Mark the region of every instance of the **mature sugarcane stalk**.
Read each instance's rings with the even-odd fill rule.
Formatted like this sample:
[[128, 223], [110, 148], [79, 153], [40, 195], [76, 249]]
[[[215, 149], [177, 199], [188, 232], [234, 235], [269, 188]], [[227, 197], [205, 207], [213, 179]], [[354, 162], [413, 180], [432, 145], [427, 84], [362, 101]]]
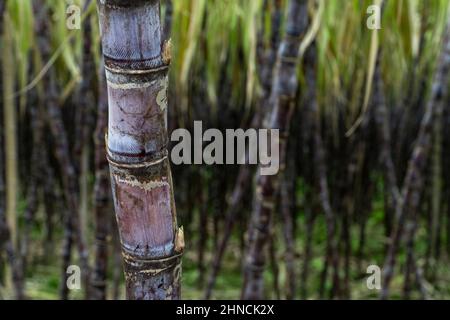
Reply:
[[[62, 299], [68, 299], [68, 289], [67, 282], [68, 276], [67, 269], [70, 264], [70, 260], [72, 245], [75, 239], [78, 248], [82, 275], [83, 287], [87, 298], [89, 289], [89, 276], [88, 253], [86, 244], [84, 238], [81, 233], [78, 206], [78, 184], [76, 171], [71, 154], [68, 133], [64, 125], [62, 111], [59, 104], [57, 83], [56, 83], [54, 70], [51, 70], [43, 79], [43, 84], [47, 91], [47, 95], [45, 99], [47, 120], [53, 138], [54, 148], [54, 154], [62, 174], [62, 182], [64, 195], [68, 211], [63, 215], [65, 226], [65, 242], [63, 246], [62, 280], [60, 284], [60, 294]], [[43, 18], [50, 12], [48, 7], [42, 5], [39, 9], [39, 16], [36, 22], [37, 41], [43, 61], [48, 61], [51, 55], [50, 36], [50, 30], [48, 21]]]
[[[392, 143], [391, 138], [391, 129], [388, 109], [386, 103], [386, 99], [384, 89], [384, 82], [381, 72], [382, 64], [383, 50], [379, 47], [377, 54], [374, 74], [373, 85], [374, 120], [377, 128], [378, 140], [380, 144], [380, 152], [379, 159], [383, 168], [384, 180], [386, 187], [385, 219], [386, 223], [386, 232], [387, 234], [390, 230], [396, 206], [401, 197], [399, 188], [397, 182], [397, 171], [393, 160], [391, 148]], [[382, 2], [382, 16], [386, 7], [386, 1]]]
[[[53, 255], [55, 246], [54, 241], [54, 235], [55, 217], [57, 202], [59, 198], [55, 189], [54, 191], [55, 181], [55, 174], [53, 168], [50, 167], [50, 165], [46, 164], [44, 174], [45, 172], [45, 177], [43, 191], [43, 199], [45, 211], [45, 233], [44, 254], [45, 260], [49, 261]], [[42, 154], [48, 154], [47, 147]]]
[[440, 256], [441, 238], [441, 227], [443, 224], [442, 205], [441, 207], [442, 199], [442, 163], [443, 121], [443, 108], [438, 108], [436, 115], [436, 123], [433, 130], [433, 141], [434, 139], [432, 155], [432, 181], [431, 218], [430, 242], [429, 244], [431, 254], [432, 252], [433, 266]]
[[66, 242], [64, 246], [63, 257], [64, 261], [62, 270], [63, 276], [60, 288], [62, 297], [66, 299], [68, 294], [67, 286], [66, 282], [67, 278], [67, 270], [70, 260], [70, 253], [72, 245], [72, 241], [76, 239], [76, 244], [79, 252], [80, 260], [80, 265], [83, 281], [83, 286], [87, 299], [89, 296], [89, 277], [88, 250], [84, 239], [81, 234], [81, 230], [78, 207], [78, 189], [76, 173], [70, 154], [69, 144], [66, 130], [63, 122], [61, 109], [58, 103], [57, 89], [53, 73], [50, 73], [47, 80], [48, 88], [48, 118], [50, 127], [55, 145], [55, 156], [63, 173], [62, 182], [69, 213], [64, 217], [66, 226], [65, 231]]
[[278, 264], [276, 252], [276, 233], [274, 229], [275, 228], [272, 228], [270, 234], [268, 242], [268, 250], [270, 270], [272, 275], [272, 284], [273, 296], [272, 294], [273, 299], [280, 300], [281, 298], [281, 292], [280, 288], [279, 273], [280, 275]]
[[[293, 110], [294, 100], [297, 89], [297, 78], [296, 69], [300, 44], [302, 37], [306, 31], [308, 23], [308, 0], [290, 0], [286, 25], [286, 33], [280, 46], [272, 90], [271, 100], [273, 107], [269, 129], [280, 129], [280, 172], [282, 170], [286, 152], [286, 142]], [[257, 175], [255, 191], [256, 195], [249, 230], [249, 239], [247, 256], [244, 262], [244, 283], [242, 293], [242, 299], [262, 299], [264, 295], [264, 288], [263, 273], [265, 265], [265, 248], [270, 235], [270, 222], [278, 188], [278, 175], [270, 176]]]
[[[396, 225], [394, 229], [383, 270], [383, 284], [381, 294], [382, 299], [388, 298], [389, 292], [389, 288], [393, 275], [396, 262], [396, 256], [405, 227], [405, 223], [409, 220], [411, 222], [415, 220], [419, 203], [424, 180], [423, 171], [427, 161], [428, 153], [431, 148], [431, 140], [434, 123], [435, 125], [436, 113], [441, 114], [439, 109], [443, 107], [445, 87], [448, 82], [448, 77], [450, 70], [450, 20], [448, 20], [446, 28], [444, 32], [443, 47], [434, 78], [431, 97], [426, 107], [425, 113], [421, 123], [419, 134], [414, 149], [413, 153], [409, 162], [406, 176], [404, 181], [401, 200], [397, 202], [396, 211]], [[413, 236], [415, 232], [415, 223], [410, 223], [406, 229], [406, 233]]]
[[[86, 235], [88, 228], [89, 195], [91, 192], [88, 181], [90, 158], [90, 143], [95, 126], [95, 109], [94, 89], [93, 91], [95, 76], [95, 65], [92, 56], [92, 29], [90, 19], [86, 19], [83, 23], [82, 75], [82, 81], [78, 91], [78, 96], [75, 103], [80, 107], [75, 109], [75, 115], [74, 134], [76, 138], [74, 144], [72, 151], [73, 155], [73, 162], [79, 181], [79, 204], [78, 208], [79, 214], [79, 223], [80, 227], [77, 231], [77, 236], [85, 243]], [[85, 2], [83, 10], [85, 12], [92, 1], [89, 0]]]
[[213, 203], [212, 208], [215, 214], [214, 206], [215, 205], [218, 194], [213, 192], [215, 188], [211, 187], [210, 196], [206, 193], [210, 191], [203, 187], [208, 184], [206, 176], [203, 172], [198, 172], [198, 181], [203, 181], [198, 184], [196, 194], [197, 202], [200, 206], [199, 211], [199, 223], [197, 231], [199, 235], [197, 245], [198, 250], [197, 253], [197, 268], [199, 272], [198, 283], [198, 288], [203, 286], [205, 270], [206, 269], [205, 262], [205, 249], [207, 248], [208, 232], [208, 215], [209, 211], [208, 204], [208, 198], [210, 198]]
[[30, 251], [29, 249], [30, 235], [32, 230], [32, 226], [35, 215], [38, 208], [38, 187], [43, 181], [42, 173], [44, 168], [42, 167], [44, 155], [42, 145], [44, 130], [44, 122], [41, 113], [41, 105], [37, 103], [30, 107], [31, 125], [33, 132], [33, 146], [31, 154], [30, 172], [27, 193], [27, 206], [24, 215], [24, 230], [21, 242], [21, 255], [23, 274], [26, 274]]
[[[279, 45], [282, 13], [282, 4], [280, 0], [273, 0], [273, 5], [271, 17], [271, 33], [270, 46], [265, 50], [262, 41], [263, 35], [261, 31], [258, 37], [258, 47], [257, 54], [260, 66], [259, 75], [262, 86], [260, 101], [260, 108], [254, 116], [251, 123], [251, 127], [258, 127], [260, 126], [266, 112], [268, 101], [271, 91], [273, 70], [276, 60], [276, 53]], [[212, 270], [208, 280], [205, 298], [210, 299], [216, 278], [219, 272], [223, 256], [232, 232], [237, 215], [241, 207], [243, 198], [251, 184], [252, 171], [250, 166], [242, 166], [238, 173], [232, 194], [228, 201], [228, 207], [225, 214], [225, 228], [223, 236], [219, 242], [213, 262]]]
[[305, 75], [307, 86], [307, 102], [310, 114], [311, 128], [311, 142], [314, 147], [313, 154], [313, 164], [317, 182], [317, 192], [319, 201], [325, 216], [327, 231], [327, 238], [326, 261], [322, 274], [321, 289], [320, 295], [322, 296], [324, 292], [324, 287], [326, 280], [329, 266], [333, 267], [333, 291], [338, 291], [339, 280], [338, 275], [338, 255], [336, 233], [336, 220], [335, 213], [331, 205], [326, 160], [325, 147], [322, 139], [319, 107], [315, 91], [317, 79], [317, 64], [316, 45], [314, 42], [306, 53], [305, 60]]
[[283, 236], [285, 244], [285, 253], [286, 275], [285, 285], [286, 291], [286, 299], [291, 300], [295, 298], [296, 292], [295, 252], [295, 238], [294, 225], [293, 221], [294, 217], [293, 212], [295, 212], [295, 200], [296, 178], [295, 158], [296, 146], [295, 141], [291, 140], [288, 149], [288, 158], [286, 161], [286, 169], [281, 182], [281, 192], [280, 199], [281, 197], [280, 210], [282, 215], [283, 227]]
[[112, 190], [119, 231], [121, 240], [126, 282], [127, 299], [180, 299], [181, 257], [184, 246], [184, 238], [182, 229], [177, 227], [176, 211], [173, 194], [173, 186], [167, 150], [168, 139], [166, 118], [168, 79], [168, 70], [170, 62], [170, 47], [161, 41], [160, 0], [138, 0], [133, 2], [122, 0], [102, 0], [98, 3], [109, 100], [109, 121], [107, 143], [107, 152], [110, 165]]
[[383, 170], [384, 182], [386, 187], [385, 194], [385, 230], [386, 236], [390, 236], [390, 234], [394, 220], [394, 215], [397, 202], [401, 200], [401, 196], [397, 181], [397, 172], [395, 164], [392, 157], [391, 146], [391, 132], [388, 109], [386, 105], [386, 100], [384, 90], [384, 84], [381, 73], [381, 64], [382, 50], [380, 49], [378, 53], [374, 76], [373, 105], [374, 103], [374, 120], [377, 128], [378, 140], [380, 144], [380, 152], [379, 159]]

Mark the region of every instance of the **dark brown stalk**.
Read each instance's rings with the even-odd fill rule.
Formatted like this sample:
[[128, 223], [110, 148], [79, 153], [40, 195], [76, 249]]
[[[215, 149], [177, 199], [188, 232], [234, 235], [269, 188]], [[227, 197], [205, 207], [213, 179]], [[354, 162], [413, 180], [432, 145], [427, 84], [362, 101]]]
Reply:
[[[260, 127], [266, 111], [269, 97], [271, 91], [273, 70], [276, 60], [276, 51], [279, 45], [282, 13], [282, 4], [280, 0], [273, 0], [273, 10], [271, 16], [271, 42], [268, 49], [264, 49], [262, 38], [263, 36], [261, 31], [258, 37], [258, 57], [261, 67], [258, 74], [262, 84], [262, 90], [260, 100], [261, 105], [254, 116], [251, 122], [251, 128]], [[251, 185], [253, 173], [251, 167], [247, 165], [240, 167], [233, 190], [231, 197], [228, 200], [228, 207], [225, 213], [224, 233], [222, 238], [219, 242], [213, 262], [212, 270], [208, 280], [205, 296], [205, 299], [210, 299], [215, 282], [220, 269], [222, 259], [232, 232], [237, 215], [242, 205], [242, 200], [249, 189]]]
[[269, 129], [280, 129], [280, 173], [270, 176], [257, 175], [254, 204], [249, 230], [248, 246], [247, 253], [244, 263], [244, 281], [242, 293], [242, 299], [264, 299], [264, 289], [263, 272], [265, 268], [265, 248], [269, 238], [272, 212], [275, 206], [275, 201], [278, 191], [279, 175], [283, 169], [286, 151], [287, 137], [289, 130], [298, 83], [296, 71], [300, 43], [308, 25], [308, 2], [304, 0], [290, 0], [288, 8], [288, 14], [286, 24], [286, 33], [279, 49], [272, 89], [271, 102], [273, 106]]
[[184, 247], [184, 238], [182, 228], [178, 230], [171, 173], [167, 150], [168, 140], [166, 117], [168, 81], [168, 72], [170, 61], [170, 46], [161, 42], [160, 1], [154, 0], [138, 0], [133, 2], [122, 0], [103, 0], [97, 2], [98, 6], [102, 36], [102, 42], [108, 88], [109, 118], [107, 150], [110, 167], [113, 198], [120, 236], [125, 270], [126, 290], [127, 298], [132, 300], [173, 299], [180, 299], [181, 257]]
[[[324, 213], [327, 229], [326, 266], [330, 266], [334, 269], [333, 284], [334, 290], [339, 291], [338, 264], [338, 255], [336, 239], [336, 218], [330, 203], [329, 187], [328, 183], [326, 162], [325, 153], [325, 149], [321, 135], [321, 129], [319, 109], [316, 94], [316, 48], [314, 43], [306, 54], [305, 61], [305, 72], [308, 94], [307, 103], [311, 111], [311, 115], [312, 125], [311, 129], [312, 133], [313, 155], [313, 159], [314, 171], [316, 176], [317, 182], [318, 195], [321, 206]], [[327, 277], [327, 268], [325, 267], [323, 271], [322, 281], [323, 285]]]
[[360, 185], [362, 190], [358, 195], [355, 206], [355, 212], [359, 213], [357, 217], [360, 227], [359, 231], [358, 248], [356, 254], [358, 265], [357, 269], [359, 273], [364, 273], [365, 269], [363, 266], [365, 255], [365, 249], [367, 237], [366, 231], [367, 227], [367, 223], [369, 216], [373, 209], [373, 205], [372, 200], [374, 195], [376, 191], [375, 185], [372, 181], [371, 176], [371, 168], [372, 162], [370, 157], [366, 156], [364, 162], [362, 170]]
[[106, 147], [105, 138], [108, 122], [108, 105], [107, 88], [103, 63], [99, 75], [99, 95], [98, 100], [97, 123], [94, 137], [95, 147], [95, 171], [94, 202], [95, 226], [95, 264], [93, 272], [91, 295], [91, 299], [102, 300], [106, 299], [106, 282], [108, 255], [108, 245], [107, 238], [109, 233], [110, 221], [110, 209], [109, 202], [110, 198], [109, 177], [109, 169], [106, 154]]
[[252, 171], [249, 166], [244, 166], [240, 169], [234, 190], [230, 198], [228, 208], [225, 217], [226, 217], [224, 234], [218, 246], [213, 262], [212, 269], [208, 282], [205, 297], [205, 299], [210, 299], [217, 275], [220, 270], [221, 262], [231, 234], [234, 224], [236, 220], [236, 216], [242, 204], [242, 199], [248, 189]]
[[[55, 181], [55, 174], [53, 169], [48, 163], [45, 167], [45, 174], [43, 195], [43, 199], [45, 210], [45, 244], [44, 253], [45, 259], [48, 263], [54, 254], [55, 243], [54, 245], [54, 231], [55, 223], [54, 219], [56, 202], [59, 200], [55, 189], [56, 182]], [[48, 154], [46, 148], [43, 154]]]
[[285, 244], [286, 283], [285, 281], [286, 293], [286, 299], [291, 300], [295, 298], [296, 292], [295, 252], [295, 242], [293, 221], [295, 210], [295, 193], [296, 185], [295, 159], [295, 145], [289, 144], [288, 151], [289, 156], [287, 160], [286, 169], [281, 182], [281, 197], [280, 208], [283, 224], [283, 236]]
[[303, 300], [307, 299], [308, 293], [308, 287], [309, 283], [308, 281], [310, 273], [310, 267], [312, 255], [312, 248], [314, 227], [315, 219], [318, 214], [317, 211], [321, 209], [319, 207], [316, 203], [316, 198], [313, 194], [311, 186], [305, 186], [305, 218], [306, 222], [305, 229], [305, 240], [303, 262], [302, 270], [301, 275], [301, 289], [300, 296]]
[[[82, 237], [80, 237], [80, 225], [78, 207], [78, 188], [76, 171], [72, 163], [66, 129], [62, 120], [61, 108], [58, 104], [58, 99], [56, 85], [53, 78], [53, 74], [51, 73], [47, 82], [48, 86], [48, 117], [53, 139], [55, 156], [59, 164], [62, 175], [62, 179], [64, 194], [68, 208], [68, 214], [64, 217], [66, 228], [65, 232], [66, 242], [64, 246], [63, 257], [63, 279], [67, 280], [67, 269], [70, 259], [71, 242], [75, 239], [77, 245], [80, 257], [80, 265], [83, 282], [83, 287], [87, 296], [89, 288], [89, 275], [88, 254], [87, 247]], [[66, 281], [62, 281], [61, 288], [62, 297], [67, 299], [67, 286]]]
[[[121, 296], [120, 288], [122, 280], [123, 270], [123, 265], [122, 260], [120, 238], [118, 232], [112, 232], [112, 244], [111, 248], [112, 254], [112, 259], [113, 263], [111, 296], [112, 300], [118, 300]], [[112, 226], [112, 230], [117, 230], [117, 222], [114, 216], [115, 215], [111, 215], [110, 220], [110, 225]]]
[[165, 0], [165, 13], [164, 20], [163, 39], [165, 40], [169, 40], [172, 32], [173, 12], [173, 5], [172, 0]]
[[[5, 212], [5, 195], [4, 166], [4, 150], [3, 131], [0, 134], [0, 187], [0, 253], [2, 252], [3, 247], [7, 240], [9, 236], [9, 231], [7, 227]], [[3, 18], [5, 6], [5, 1], [1, 0], [0, 3], [0, 38], [3, 34]], [[0, 108], [0, 123], [3, 123], [3, 108]], [[2, 77], [0, 77], [0, 88], [3, 84]], [[0, 66], [1, 69], [1, 63]]]
[[[87, 248], [83, 238], [80, 235], [80, 229], [78, 206], [78, 187], [76, 170], [72, 162], [68, 136], [63, 121], [62, 111], [59, 105], [54, 72], [49, 72], [43, 79], [44, 86], [47, 90], [48, 95], [46, 100], [47, 108], [46, 108], [49, 127], [50, 127], [53, 139], [55, 159], [57, 159], [62, 177], [63, 190], [68, 209], [68, 212], [64, 215], [65, 225], [65, 243], [63, 247], [63, 261], [62, 280], [60, 287], [61, 296], [64, 300], [68, 298], [67, 277], [67, 268], [70, 263], [70, 253], [73, 239], [76, 239], [80, 258], [80, 266], [82, 274], [83, 286], [87, 296], [88, 290], [89, 274], [88, 257]], [[37, 32], [40, 36], [38, 38], [38, 44], [42, 57], [43, 61], [48, 61], [50, 57], [50, 46], [49, 27], [46, 20], [38, 18], [36, 28]], [[44, 5], [39, 12], [44, 16], [49, 13]]]
[[276, 251], [276, 234], [274, 229], [272, 229], [271, 232], [270, 239], [269, 237], [268, 253], [270, 261], [271, 272], [273, 280], [272, 282], [273, 284], [274, 299], [279, 300], [281, 297], [281, 292], [279, 282], [279, 270]]
[[[426, 107], [424, 116], [421, 123], [420, 129], [413, 153], [409, 162], [406, 176], [404, 182], [402, 192], [402, 200], [397, 202], [396, 211], [396, 222], [384, 266], [383, 271], [383, 284], [381, 294], [381, 299], [387, 299], [389, 295], [389, 288], [393, 276], [396, 263], [396, 257], [404, 231], [405, 225], [407, 221], [415, 221], [424, 180], [423, 171], [427, 161], [429, 152], [431, 148], [431, 140], [433, 128], [436, 118], [436, 112], [443, 108], [444, 90], [448, 80], [448, 76], [450, 69], [450, 19], [444, 32], [442, 52], [439, 60], [433, 82], [431, 97]], [[411, 223], [407, 228], [406, 233], [410, 232], [414, 235], [414, 227]]]
[[[197, 257], [197, 267], [199, 272], [198, 285], [200, 289], [203, 285], [205, 272], [206, 268], [205, 263], [205, 249], [207, 248], [208, 234], [208, 223], [209, 219], [208, 214], [208, 190], [203, 186], [208, 185], [206, 175], [199, 171], [199, 180], [204, 182], [198, 184], [196, 195], [197, 194], [199, 210], [198, 233], [199, 234], [197, 248], [198, 248]], [[212, 199], [214, 203], [214, 199]]]
[[31, 100], [30, 98], [29, 113], [31, 128], [32, 141], [30, 162], [28, 165], [29, 169], [29, 173], [27, 177], [27, 191], [26, 200], [27, 206], [24, 213], [24, 227], [21, 244], [22, 272], [25, 278], [28, 264], [32, 258], [30, 248], [30, 236], [32, 232], [33, 223], [35, 222], [35, 215], [39, 205], [39, 187], [44, 184], [44, 180], [47, 178], [44, 173], [47, 166], [45, 159], [47, 155], [47, 146], [44, 142], [45, 126], [45, 115], [42, 100], [38, 98], [38, 92], [35, 90], [30, 92]]
[[[92, 32], [91, 19], [87, 18], [83, 23], [82, 29], [83, 31], [82, 66], [82, 81], [77, 93], [74, 103], [78, 106], [75, 110], [74, 141], [72, 151], [73, 153], [72, 160], [79, 182], [79, 198], [78, 213], [79, 227], [76, 231], [76, 236], [81, 242], [86, 243], [89, 219], [89, 198], [92, 191], [88, 182], [88, 176], [91, 171], [90, 164], [90, 153], [92, 142], [93, 133], [95, 129], [95, 118], [96, 104], [94, 94], [95, 67], [94, 61], [92, 57]], [[87, 0], [84, 5], [84, 12], [89, 7], [91, 0]], [[86, 275], [88, 280], [90, 275]]]
[[388, 109], [387, 110], [384, 88], [384, 84], [381, 72], [381, 65], [382, 51], [379, 50], [375, 69], [374, 78], [373, 103], [375, 108], [374, 111], [375, 116], [374, 118], [378, 133], [378, 139], [380, 146], [380, 161], [382, 165], [384, 180], [387, 192], [387, 202], [385, 208], [387, 217], [386, 218], [389, 226], [392, 222], [393, 216], [397, 203], [400, 198], [400, 193], [397, 182], [397, 176], [391, 150], [391, 133]]
[[29, 237], [31, 233], [34, 218], [38, 204], [38, 185], [41, 185], [42, 181], [40, 173], [41, 173], [43, 168], [40, 168], [41, 160], [44, 156], [41, 146], [42, 144], [42, 137], [44, 128], [42, 118], [38, 112], [39, 107], [34, 104], [31, 108], [31, 125], [33, 132], [33, 145], [31, 157], [32, 160], [30, 164], [31, 167], [28, 182], [27, 196], [26, 198], [27, 206], [24, 213], [24, 228], [23, 237], [21, 245], [22, 272], [25, 275], [28, 263], [30, 258], [29, 255], [30, 251], [29, 246], [30, 241]]
[[435, 116], [436, 117], [435, 124], [433, 128], [433, 146], [431, 160], [431, 178], [430, 176], [431, 184], [431, 210], [429, 210], [430, 222], [428, 249], [429, 253], [427, 261], [431, 258], [433, 262], [431, 267], [435, 267], [435, 262], [439, 260], [440, 256], [441, 233], [443, 222], [442, 205], [441, 207], [442, 199], [442, 179], [443, 175], [442, 166], [442, 160], [443, 156], [442, 152], [443, 132], [443, 112], [444, 108], [437, 108]]
[[[0, 159], [1, 159], [0, 163], [2, 164], [0, 167], [0, 254], [2, 254], [4, 246], [8, 240], [9, 236], [9, 232], [6, 219], [5, 212], [5, 191], [4, 172], [3, 161], [4, 157], [3, 150], [3, 134], [0, 134]], [[0, 110], [0, 121], [2, 121], [2, 113]]]

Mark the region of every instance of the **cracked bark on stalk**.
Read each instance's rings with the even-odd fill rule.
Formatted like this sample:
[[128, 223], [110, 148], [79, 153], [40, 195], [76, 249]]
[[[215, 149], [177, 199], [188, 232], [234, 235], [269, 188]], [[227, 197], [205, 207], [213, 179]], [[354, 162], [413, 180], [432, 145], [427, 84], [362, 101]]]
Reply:
[[417, 213], [422, 189], [424, 181], [423, 172], [425, 166], [428, 158], [428, 154], [431, 148], [431, 142], [433, 127], [435, 123], [437, 114], [441, 114], [440, 110], [443, 106], [445, 95], [445, 90], [450, 69], [450, 20], [448, 20], [447, 25], [444, 31], [442, 50], [433, 81], [431, 96], [426, 106], [425, 113], [422, 120], [418, 137], [411, 158], [410, 158], [401, 194], [401, 200], [397, 203], [395, 216], [396, 220], [383, 270], [383, 284], [381, 294], [381, 299], [387, 299], [389, 295], [389, 289], [393, 276], [396, 263], [396, 257], [403, 234], [406, 232], [409, 238], [414, 237], [415, 229], [414, 222], [405, 227], [407, 221], [413, 222], [417, 217]]
[[308, 0], [290, 0], [288, 8], [288, 13], [286, 25], [286, 33], [278, 51], [277, 65], [274, 74], [274, 80], [272, 88], [271, 102], [273, 106], [269, 129], [280, 129], [280, 174], [272, 176], [257, 175], [254, 206], [250, 223], [247, 253], [244, 263], [244, 282], [242, 292], [242, 299], [264, 299], [264, 286], [263, 275], [266, 261], [265, 250], [270, 234], [270, 222], [275, 203], [276, 195], [278, 191], [279, 179], [283, 171], [286, 150], [287, 134], [289, 130], [298, 83], [296, 71], [301, 40], [306, 31], [308, 23]]
[[107, 143], [107, 152], [110, 165], [112, 190], [117, 221], [121, 240], [126, 284], [127, 299], [180, 299], [181, 256], [184, 246], [183, 230], [177, 228], [176, 211], [173, 194], [173, 186], [167, 150], [168, 139], [166, 119], [168, 79], [168, 69], [170, 62], [170, 47], [161, 40], [160, 1], [150, 0], [127, 1], [123, 0], [98, 0], [98, 5], [102, 37], [102, 42], [108, 88], [109, 116]]

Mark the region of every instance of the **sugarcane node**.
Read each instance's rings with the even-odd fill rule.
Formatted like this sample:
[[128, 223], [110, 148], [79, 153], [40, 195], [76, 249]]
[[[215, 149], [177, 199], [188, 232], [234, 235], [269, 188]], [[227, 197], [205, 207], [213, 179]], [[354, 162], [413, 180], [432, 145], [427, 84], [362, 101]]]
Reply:
[[163, 63], [160, 67], [152, 68], [142, 69], [120, 68], [110, 64], [109, 66], [105, 65], [105, 69], [110, 72], [115, 74], [119, 74], [124, 76], [133, 75], [140, 76], [138, 75], [156, 74], [162, 72], [167, 72], [169, 67], [168, 65], [163, 65]]
[[126, 275], [133, 277], [137, 275], [155, 276], [166, 270], [175, 269], [179, 266], [181, 266], [181, 260], [182, 254], [176, 254], [166, 257], [155, 259], [147, 259], [140, 256], [132, 255], [127, 249], [123, 247], [122, 255], [124, 260], [125, 269]]
[[121, 162], [116, 161], [114, 156], [110, 154], [109, 153], [109, 149], [108, 151], [107, 158], [110, 164], [111, 165], [119, 169], [143, 169], [153, 167], [159, 165], [168, 159], [168, 152], [167, 150], [163, 150], [159, 155], [159, 157], [155, 157], [153, 160], [141, 161], [137, 163]]
[[113, 9], [122, 8], [138, 7], [143, 5], [155, 3], [159, 0], [132, 0], [134, 1], [126, 0], [98, 0], [99, 3]]

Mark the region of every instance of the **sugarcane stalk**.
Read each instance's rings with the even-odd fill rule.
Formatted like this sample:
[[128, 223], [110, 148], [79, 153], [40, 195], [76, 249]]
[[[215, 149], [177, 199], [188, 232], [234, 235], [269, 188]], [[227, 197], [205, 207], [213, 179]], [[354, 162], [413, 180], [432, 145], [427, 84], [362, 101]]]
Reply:
[[[270, 46], [265, 50], [261, 40], [263, 36], [262, 31], [258, 36], [258, 42], [257, 55], [260, 67], [258, 76], [261, 82], [261, 87], [260, 108], [254, 116], [251, 122], [251, 127], [260, 127], [267, 111], [267, 107], [270, 96], [272, 83], [271, 81], [276, 60], [276, 53], [280, 42], [281, 20], [282, 14], [281, 12], [282, 4], [280, 0], [273, 0], [273, 5], [271, 17], [271, 37]], [[220, 240], [215, 254], [211, 273], [208, 279], [205, 297], [207, 300], [211, 297], [213, 288], [220, 268], [224, 253], [230, 238], [236, 220], [236, 216], [241, 208], [243, 198], [251, 184], [253, 172], [249, 166], [242, 166], [239, 170], [233, 190], [232, 194], [228, 200], [228, 207], [225, 214], [225, 228], [223, 236]]]
[[292, 177], [296, 177], [295, 166], [295, 144], [290, 144], [288, 153], [290, 155], [287, 160], [286, 170], [281, 182], [281, 201], [280, 208], [283, 224], [283, 236], [285, 244], [285, 253], [286, 275], [285, 283], [286, 293], [286, 299], [291, 300], [295, 298], [296, 292], [295, 252], [295, 241], [294, 222], [293, 224], [294, 217], [293, 213], [295, 210], [295, 199], [296, 179]]
[[396, 222], [383, 270], [383, 284], [381, 294], [381, 299], [388, 299], [390, 284], [392, 280], [396, 263], [396, 257], [404, 231], [410, 233], [409, 237], [413, 237], [415, 232], [415, 225], [412, 223], [405, 227], [407, 221], [414, 221], [416, 217], [424, 181], [423, 171], [428, 159], [428, 154], [431, 148], [431, 139], [436, 117], [436, 113], [441, 114], [439, 109], [443, 108], [443, 104], [445, 97], [445, 86], [448, 82], [448, 77], [450, 70], [450, 20], [448, 20], [444, 35], [441, 53], [433, 81], [431, 96], [426, 106], [425, 113], [422, 120], [417, 140], [411, 157], [409, 161], [407, 172], [403, 185], [401, 196], [401, 200], [397, 202], [396, 211]]
[[[286, 33], [278, 51], [277, 64], [274, 79], [271, 100], [273, 104], [269, 129], [280, 129], [279, 149], [280, 153], [280, 170], [281, 174], [285, 158], [287, 138], [294, 105], [293, 101], [295, 97], [298, 83], [296, 69], [301, 40], [306, 31], [308, 23], [308, 5], [306, 0], [290, 0], [286, 25]], [[265, 248], [270, 236], [270, 223], [275, 204], [279, 181], [279, 175], [269, 176], [257, 175], [254, 206], [250, 223], [247, 255], [244, 262], [244, 282], [242, 293], [242, 299], [262, 299], [264, 295], [264, 287], [263, 274], [265, 267]]]
[[109, 212], [110, 208], [109, 203], [110, 198], [109, 181], [109, 171], [106, 153], [105, 135], [108, 123], [108, 112], [107, 89], [103, 63], [99, 76], [99, 94], [98, 103], [97, 122], [94, 139], [95, 143], [95, 181], [94, 192], [95, 196], [94, 201], [95, 225], [95, 264], [93, 272], [93, 278], [91, 282], [93, 287], [91, 291], [92, 299], [102, 300], [106, 299], [106, 282], [108, 254], [108, 244], [107, 239], [109, 232], [110, 221]]
[[150, 0], [127, 1], [123, 0], [102, 0], [97, 2], [100, 20], [102, 42], [108, 88], [109, 120], [107, 142], [107, 154], [110, 166], [112, 191], [115, 210], [121, 241], [125, 274], [127, 299], [180, 299], [181, 257], [184, 247], [184, 238], [182, 229], [177, 226], [176, 211], [173, 193], [173, 186], [167, 149], [168, 139], [166, 117], [168, 81], [168, 72], [170, 61], [170, 47], [167, 42], [161, 43], [160, 1]]

